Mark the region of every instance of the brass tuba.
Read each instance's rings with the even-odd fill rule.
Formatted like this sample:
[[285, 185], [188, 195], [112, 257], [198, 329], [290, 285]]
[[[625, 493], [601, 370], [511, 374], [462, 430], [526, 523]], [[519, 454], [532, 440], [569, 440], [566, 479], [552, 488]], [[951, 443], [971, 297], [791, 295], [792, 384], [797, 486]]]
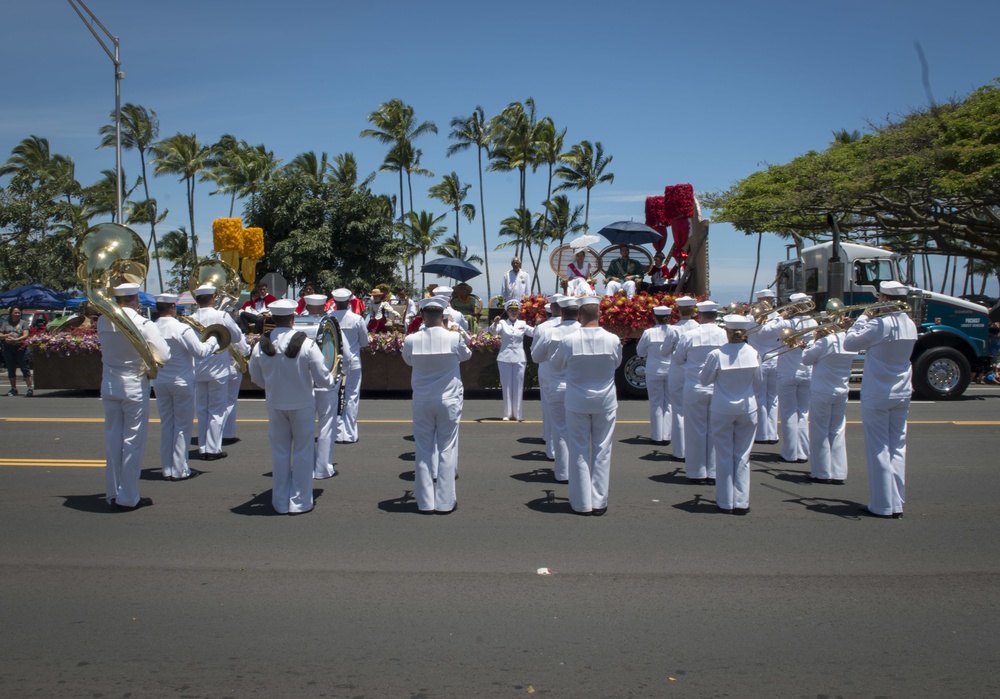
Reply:
[[198, 321], [188, 316], [181, 316], [176, 319], [188, 325], [198, 332], [202, 343], [206, 342], [211, 336], [216, 338], [218, 345], [218, 349], [213, 354], [219, 354], [226, 351], [232, 342], [232, 335], [229, 329], [225, 325], [218, 323], [205, 326]]
[[129, 340], [144, 362], [149, 378], [155, 378], [159, 368], [165, 363], [163, 358], [156, 355], [138, 328], [114, 299], [113, 288], [122, 283], [143, 283], [149, 267], [149, 253], [142, 239], [131, 229], [115, 223], [101, 223], [87, 230], [78, 240], [74, 252], [77, 278], [83, 288], [90, 305], [101, 313]]
[[[208, 259], [197, 263], [192, 269], [188, 282], [189, 291], [193, 294], [198, 287], [204, 284], [209, 284], [215, 287], [218, 295], [215, 305], [216, 309], [227, 312], [237, 301], [242, 285], [238, 274], [232, 266], [221, 260]], [[203, 341], [210, 335], [215, 335], [220, 345], [218, 353], [227, 348], [240, 373], [246, 374], [248, 370], [248, 360], [239, 349], [231, 344], [231, 337], [227, 328], [220, 324], [213, 324], [207, 328], [197, 321], [185, 317], [180, 319], [190, 325], [203, 335]], [[219, 329], [224, 330], [228, 340], [223, 347], [223, 336]]]

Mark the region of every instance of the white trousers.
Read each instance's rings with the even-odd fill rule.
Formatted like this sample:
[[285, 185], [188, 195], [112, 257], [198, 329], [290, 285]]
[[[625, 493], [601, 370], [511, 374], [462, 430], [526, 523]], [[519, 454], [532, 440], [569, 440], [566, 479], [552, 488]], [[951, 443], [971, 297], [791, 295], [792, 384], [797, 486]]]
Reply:
[[[412, 417], [415, 446], [415, 481], [414, 492], [418, 507], [422, 511], [450, 511], [457, 505], [455, 478], [458, 462], [459, 428], [464, 403], [463, 399], [453, 399], [446, 402], [414, 400], [412, 404]], [[437, 477], [434, 483], [432, 457], [437, 454]]]
[[755, 396], [757, 405], [757, 431], [755, 439], [759, 441], [778, 441], [778, 403], [777, 370], [773, 362], [765, 362], [762, 366], [762, 380]]
[[668, 375], [652, 375], [646, 374], [646, 384], [649, 401], [650, 417], [650, 438], [654, 441], [671, 441], [671, 407], [668, 394]]
[[905, 500], [905, 467], [907, 419], [910, 402], [909, 398], [895, 399], [862, 399], [861, 410], [870, 487], [870, 500], [868, 507], [873, 513], [885, 515], [903, 512]]
[[685, 382], [683, 374], [669, 376], [668, 385], [668, 394], [670, 402], [671, 419], [672, 453], [674, 458], [683, 460], [686, 456], [684, 397], [684, 386]]
[[336, 441], [353, 443], [359, 440], [358, 425], [359, 402], [362, 378], [362, 368], [353, 369], [348, 369], [346, 377], [343, 379], [345, 387], [345, 404], [342, 414], [337, 417], [337, 434]]
[[579, 413], [567, 409], [566, 414], [569, 450], [569, 498], [572, 509], [577, 512], [586, 512], [607, 507], [613, 434], [616, 422], [615, 412], [605, 413]]
[[198, 422], [198, 440], [199, 452], [215, 454], [222, 451], [222, 434], [228, 407], [228, 378], [219, 380], [196, 381], [196, 406]]
[[749, 459], [757, 429], [756, 421], [757, 413], [725, 414], [712, 411], [711, 416], [711, 426], [717, 470], [716, 479], [716, 504], [723, 509], [748, 508], [750, 480]]
[[526, 363], [498, 362], [498, 367], [502, 391], [504, 410], [503, 417], [518, 420], [522, 420], [522, 406], [524, 379]]
[[566, 409], [565, 402], [565, 390], [556, 390], [550, 387], [549, 392], [549, 412], [551, 423], [554, 459], [553, 469], [555, 479], [561, 481], [569, 481], [570, 460]]
[[543, 439], [545, 443], [545, 448], [546, 456], [550, 459], [555, 459], [554, 444], [552, 432], [551, 416], [549, 403], [550, 381], [539, 372], [540, 399], [543, 427]]
[[268, 431], [272, 454], [272, 505], [277, 512], [284, 514], [310, 511], [314, 507], [313, 496], [314, 435], [315, 407], [309, 407], [293, 410], [279, 410], [268, 407]]
[[820, 394], [815, 391], [811, 393], [809, 412], [809, 423], [811, 474], [814, 478], [843, 480], [847, 478], [848, 469], [846, 443], [846, 411], [848, 399], [847, 394], [839, 395]]
[[154, 383], [157, 401], [157, 408], [161, 424], [160, 457], [161, 468], [164, 478], [185, 478], [191, 475], [188, 460], [188, 453], [195, 409], [195, 389], [193, 385], [182, 385], [171, 383]]
[[149, 400], [148, 384], [142, 383], [142, 399], [130, 400], [115, 398], [102, 398], [105, 415], [106, 467], [105, 473], [107, 501], [116, 500], [117, 504], [127, 507], [134, 507], [139, 501], [138, 483], [140, 476], [148, 428]]
[[716, 478], [716, 462], [711, 433], [710, 408], [713, 393], [686, 387], [684, 394], [685, 466], [686, 478], [693, 479]]
[[314, 395], [318, 425], [318, 434], [315, 444], [315, 456], [313, 477], [317, 479], [324, 479], [334, 476], [336, 472], [333, 461], [333, 455], [335, 448], [336, 415], [339, 384], [332, 389], [328, 390], [315, 390]]
[[232, 439], [237, 437], [236, 425], [238, 400], [240, 387], [242, 383], [243, 374], [236, 371], [235, 375], [231, 376], [227, 385], [228, 393], [228, 408], [222, 434], [224, 439]]
[[779, 413], [781, 424], [781, 447], [780, 454], [783, 459], [790, 462], [809, 458], [809, 430], [808, 419], [809, 415], [810, 383], [809, 379], [778, 378]]

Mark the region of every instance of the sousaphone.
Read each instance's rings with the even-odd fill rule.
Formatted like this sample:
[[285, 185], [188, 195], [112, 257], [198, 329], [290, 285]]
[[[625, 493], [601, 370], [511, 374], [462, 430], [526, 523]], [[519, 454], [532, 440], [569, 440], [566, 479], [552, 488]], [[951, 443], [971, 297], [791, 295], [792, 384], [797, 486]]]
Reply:
[[[235, 303], [240, 292], [241, 284], [238, 273], [232, 266], [221, 260], [208, 259], [197, 263], [193, 268], [189, 278], [188, 288], [192, 295], [197, 288], [205, 284], [210, 284], [216, 288], [217, 296], [215, 308], [224, 312]], [[216, 354], [228, 350], [238, 370], [244, 374], [248, 372], [248, 360], [236, 346], [232, 345], [231, 331], [223, 325], [217, 323], [206, 327], [198, 321], [185, 316], [178, 319], [192, 327], [200, 333], [203, 343], [209, 336], [215, 336], [220, 346]]]

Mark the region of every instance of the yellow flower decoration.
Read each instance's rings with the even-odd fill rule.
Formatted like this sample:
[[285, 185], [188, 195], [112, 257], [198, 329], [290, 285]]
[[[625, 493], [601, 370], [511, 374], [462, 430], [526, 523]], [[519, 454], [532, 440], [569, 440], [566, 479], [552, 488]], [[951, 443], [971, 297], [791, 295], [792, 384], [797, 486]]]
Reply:
[[214, 249], [219, 252], [228, 250], [239, 251], [243, 249], [243, 228], [241, 218], [219, 218], [214, 220], [212, 225]]
[[243, 230], [243, 237], [242, 254], [243, 258], [258, 259], [264, 255], [264, 247], [263, 228], [251, 227]]

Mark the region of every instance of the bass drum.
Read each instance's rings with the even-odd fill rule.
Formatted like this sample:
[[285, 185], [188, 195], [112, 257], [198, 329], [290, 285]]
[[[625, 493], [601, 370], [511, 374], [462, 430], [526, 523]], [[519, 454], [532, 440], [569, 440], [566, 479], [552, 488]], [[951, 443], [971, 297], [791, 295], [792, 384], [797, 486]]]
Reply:
[[323, 354], [325, 367], [335, 375], [342, 369], [342, 358], [341, 335], [339, 323], [335, 318], [326, 315], [319, 323], [314, 340]]

